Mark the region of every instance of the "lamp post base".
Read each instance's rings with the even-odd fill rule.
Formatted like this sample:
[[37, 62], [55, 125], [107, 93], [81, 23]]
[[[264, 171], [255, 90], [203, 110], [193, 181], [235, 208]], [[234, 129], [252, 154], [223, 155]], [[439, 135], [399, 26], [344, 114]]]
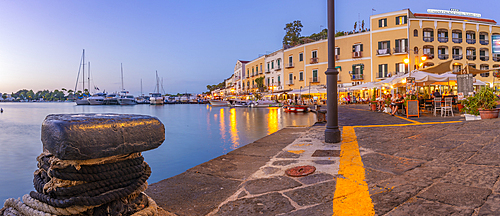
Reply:
[[334, 129], [328, 128], [325, 130], [325, 142], [330, 143], [337, 143], [341, 142], [341, 135], [340, 131], [337, 126], [337, 128]]

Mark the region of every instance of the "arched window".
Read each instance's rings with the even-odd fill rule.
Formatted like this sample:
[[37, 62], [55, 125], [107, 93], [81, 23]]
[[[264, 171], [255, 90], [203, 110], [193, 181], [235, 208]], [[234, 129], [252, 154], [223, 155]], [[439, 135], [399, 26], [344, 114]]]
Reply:
[[416, 28], [414, 31], [414, 37], [418, 37], [418, 30]]

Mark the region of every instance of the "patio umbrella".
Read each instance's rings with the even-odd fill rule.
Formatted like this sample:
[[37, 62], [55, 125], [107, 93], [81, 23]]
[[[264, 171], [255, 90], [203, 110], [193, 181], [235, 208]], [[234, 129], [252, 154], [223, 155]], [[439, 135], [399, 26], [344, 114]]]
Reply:
[[451, 63], [454, 60], [450, 60], [443, 62], [439, 64], [432, 66], [421, 69], [418, 71], [428, 72], [426, 73], [440, 74], [445, 73], [451, 71], [450, 67]]

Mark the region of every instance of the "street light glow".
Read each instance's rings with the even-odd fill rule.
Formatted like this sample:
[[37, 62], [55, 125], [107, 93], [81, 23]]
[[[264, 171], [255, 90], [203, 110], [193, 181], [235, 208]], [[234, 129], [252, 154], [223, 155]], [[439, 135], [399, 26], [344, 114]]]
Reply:
[[405, 64], [408, 64], [409, 63], [409, 59], [407, 58], [405, 58], [404, 61]]
[[427, 56], [423, 55], [422, 57], [421, 55], [421, 60], [424, 61], [427, 59]]

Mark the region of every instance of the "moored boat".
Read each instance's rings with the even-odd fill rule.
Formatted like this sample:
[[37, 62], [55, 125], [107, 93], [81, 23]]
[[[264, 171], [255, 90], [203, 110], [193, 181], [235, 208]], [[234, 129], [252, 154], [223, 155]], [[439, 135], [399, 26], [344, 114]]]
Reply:
[[90, 105], [103, 105], [104, 101], [106, 97], [106, 93], [99, 93], [101, 92], [97, 93], [88, 98], [88, 101]]
[[137, 103], [133, 95], [129, 95], [128, 93], [130, 93], [127, 91], [122, 91], [119, 98], [117, 99], [119, 104], [122, 105], [133, 105], [137, 104]]
[[304, 105], [286, 105], [288, 106], [284, 106], [284, 111], [287, 112], [307, 112], [308, 108], [308, 106]]
[[161, 93], [151, 93], [150, 101], [150, 105], [163, 105], [164, 103], [164, 99], [161, 95]]
[[209, 100], [209, 101], [212, 107], [213, 106], [228, 106], [231, 104], [227, 101], [217, 100]]

